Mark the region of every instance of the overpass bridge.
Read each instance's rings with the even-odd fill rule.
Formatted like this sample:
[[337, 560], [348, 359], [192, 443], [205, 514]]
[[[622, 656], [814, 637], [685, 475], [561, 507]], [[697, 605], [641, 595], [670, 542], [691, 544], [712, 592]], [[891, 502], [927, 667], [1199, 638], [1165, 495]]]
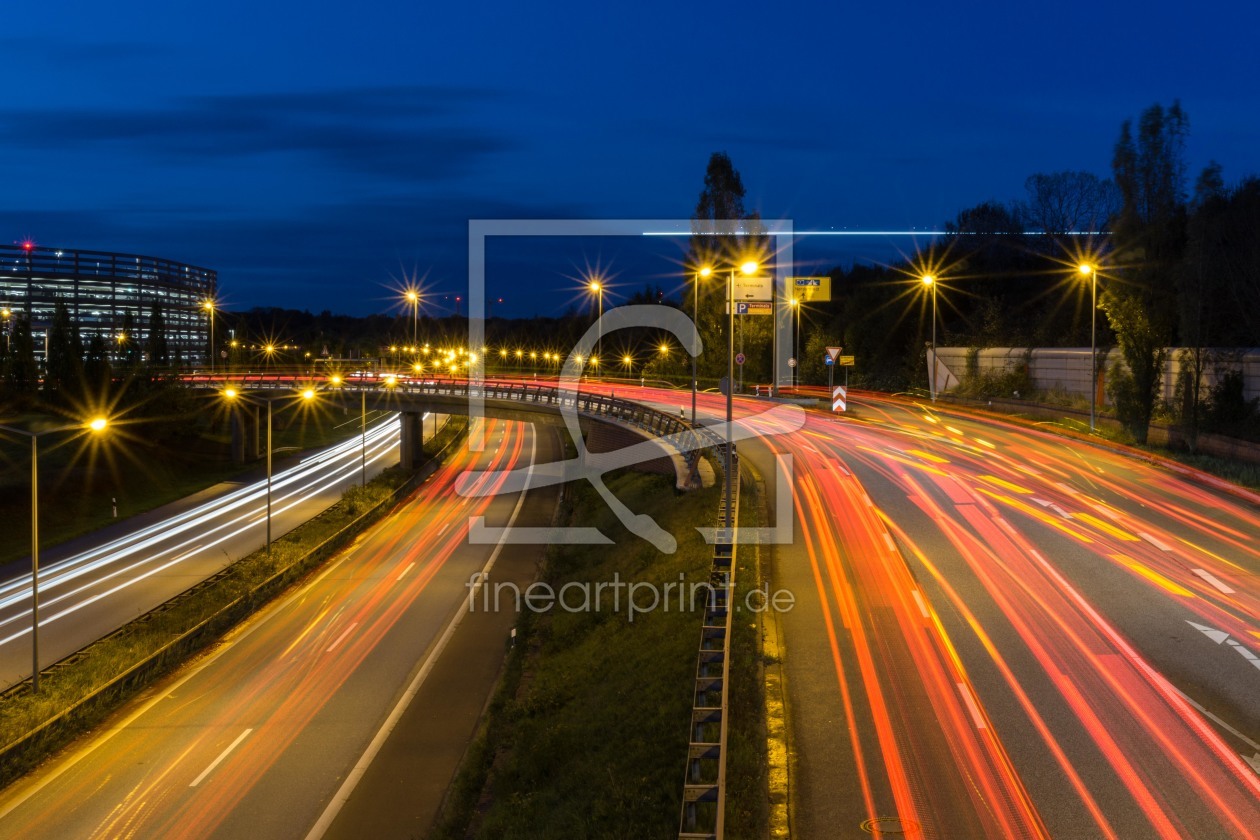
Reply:
[[[683, 417], [635, 401], [566, 386], [502, 380], [480, 382], [369, 375], [348, 376], [338, 381], [302, 375], [264, 374], [239, 375], [185, 375], [181, 380], [194, 387], [221, 389], [230, 386], [246, 393], [268, 392], [264, 400], [279, 400], [285, 392], [297, 399], [302, 391], [313, 388], [321, 400], [349, 410], [398, 412], [401, 417], [400, 463], [410, 468], [418, 465], [424, 434], [422, 419], [426, 413], [482, 416], [567, 427], [585, 452], [595, 457], [650, 440], [660, 449], [657, 457], [634, 461], [634, 467], [648, 471], [673, 472], [680, 490], [700, 486], [700, 455], [704, 449], [721, 450], [723, 438], [701, 423], [694, 426]], [[233, 413], [233, 450], [238, 460], [259, 456], [260, 407], [255, 403], [239, 403]]]

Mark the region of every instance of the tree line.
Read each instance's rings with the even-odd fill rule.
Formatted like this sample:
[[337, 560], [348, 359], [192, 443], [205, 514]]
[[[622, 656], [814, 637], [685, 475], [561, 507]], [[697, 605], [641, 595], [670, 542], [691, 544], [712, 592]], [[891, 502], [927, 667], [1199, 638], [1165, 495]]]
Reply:
[[[931, 337], [931, 296], [921, 277], [930, 273], [937, 278], [937, 344], [976, 347], [1089, 347], [1091, 275], [1077, 270], [1085, 262], [1097, 270], [1099, 356], [1118, 346], [1126, 364], [1104, 373], [1117, 416], [1138, 441], [1144, 441], [1154, 413], [1165, 410], [1194, 437], [1206, 419], [1218, 428], [1254, 414], [1255, 407], [1242, 401], [1236, 349], [1260, 346], [1260, 191], [1260, 177], [1248, 176], [1228, 187], [1219, 164], [1210, 163], [1189, 186], [1185, 150], [1190, 118], [1178, 102], [1153, 105], [1121, 126], [1113, 148], [1111, 178], [1075, 171], [1033, 174], [1026, 179], [1024, 200], [987, 202], [962, 210], [944, 226], [947, 234], [899, 262], [884, 265], [862, 264], [831, 269], [832, 301], [809, 305], [802, 318], [800, 372], [805, 382], [825, 382], [824, 347], [839, 344], [858, 356], [855, 385], [892, 392], [925, 385], [925, 348]], [[742, 211], [743, 185], [725, 153], [713, 154], [694, 219], [754, 218]], [[1183, 374], [1173, 406], [1158, 405], [1160, 378], [1169, 347], [1181, 348]], [[721, 289], [705, 294], [700, 325], [706, 341], [725, 339]], [[769, 325], [754, 337], [757, 358], [769, 361]], [[1217, 372], [1219, 385], [1213, 394], [1201, 393], [1204, 372]], [[692, 247], [696, 265], [709, 257], [699, 242]], [[756, 247], [754, 237], [736, 238], [738, 248]]]

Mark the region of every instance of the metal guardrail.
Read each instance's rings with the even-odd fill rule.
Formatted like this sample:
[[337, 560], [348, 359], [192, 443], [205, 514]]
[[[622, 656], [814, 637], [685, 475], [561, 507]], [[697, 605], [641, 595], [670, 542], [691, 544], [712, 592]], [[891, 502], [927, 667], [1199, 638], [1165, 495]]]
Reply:
[[[722, 528], [714, 546], [709, 582], [710, 589], [705, 609], [696, 666], [679, 832], [679, 840], [722, 840], [724, 832], [730, 645], [733, 615], [730, 603], [734, 593], [735, 563], [735, 531]], [[732, 507], [732, 522], [737, 522], [740, 482], [736, 479], [730, 483], [733, 498], [728, 499], [724, 493], [718, 509], [718, 522], [725, 522], [728, 505]], [[731, 468], [738, 474], [738, 455], [731, 451]], [[719, 455], [726, 455], [719, 446]]]

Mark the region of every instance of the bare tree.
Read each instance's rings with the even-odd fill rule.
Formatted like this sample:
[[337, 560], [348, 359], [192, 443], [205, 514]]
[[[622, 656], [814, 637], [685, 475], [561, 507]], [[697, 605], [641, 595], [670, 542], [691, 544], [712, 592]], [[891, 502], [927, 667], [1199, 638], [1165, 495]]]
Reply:
[[1121, 196], [1114, 182], [1084, 171], [1065, 171], [1054, 173], [1037, 173], [1026, 179], [1025, 186], [1029, 199], [1020, 207], [1027, 226], [1048, 234], [1062, 234], [1074, 231], [1102, 231], [1121, 208]]

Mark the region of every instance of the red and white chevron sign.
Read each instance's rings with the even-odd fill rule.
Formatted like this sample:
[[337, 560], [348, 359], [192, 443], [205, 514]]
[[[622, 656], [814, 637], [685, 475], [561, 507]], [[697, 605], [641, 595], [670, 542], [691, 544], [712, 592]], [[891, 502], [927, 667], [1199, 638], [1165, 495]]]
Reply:
[[845, 386], [836, 386], [833, 391], [833, 411], [842, 412], [846, 411], [846, 402], [847, 394]]

